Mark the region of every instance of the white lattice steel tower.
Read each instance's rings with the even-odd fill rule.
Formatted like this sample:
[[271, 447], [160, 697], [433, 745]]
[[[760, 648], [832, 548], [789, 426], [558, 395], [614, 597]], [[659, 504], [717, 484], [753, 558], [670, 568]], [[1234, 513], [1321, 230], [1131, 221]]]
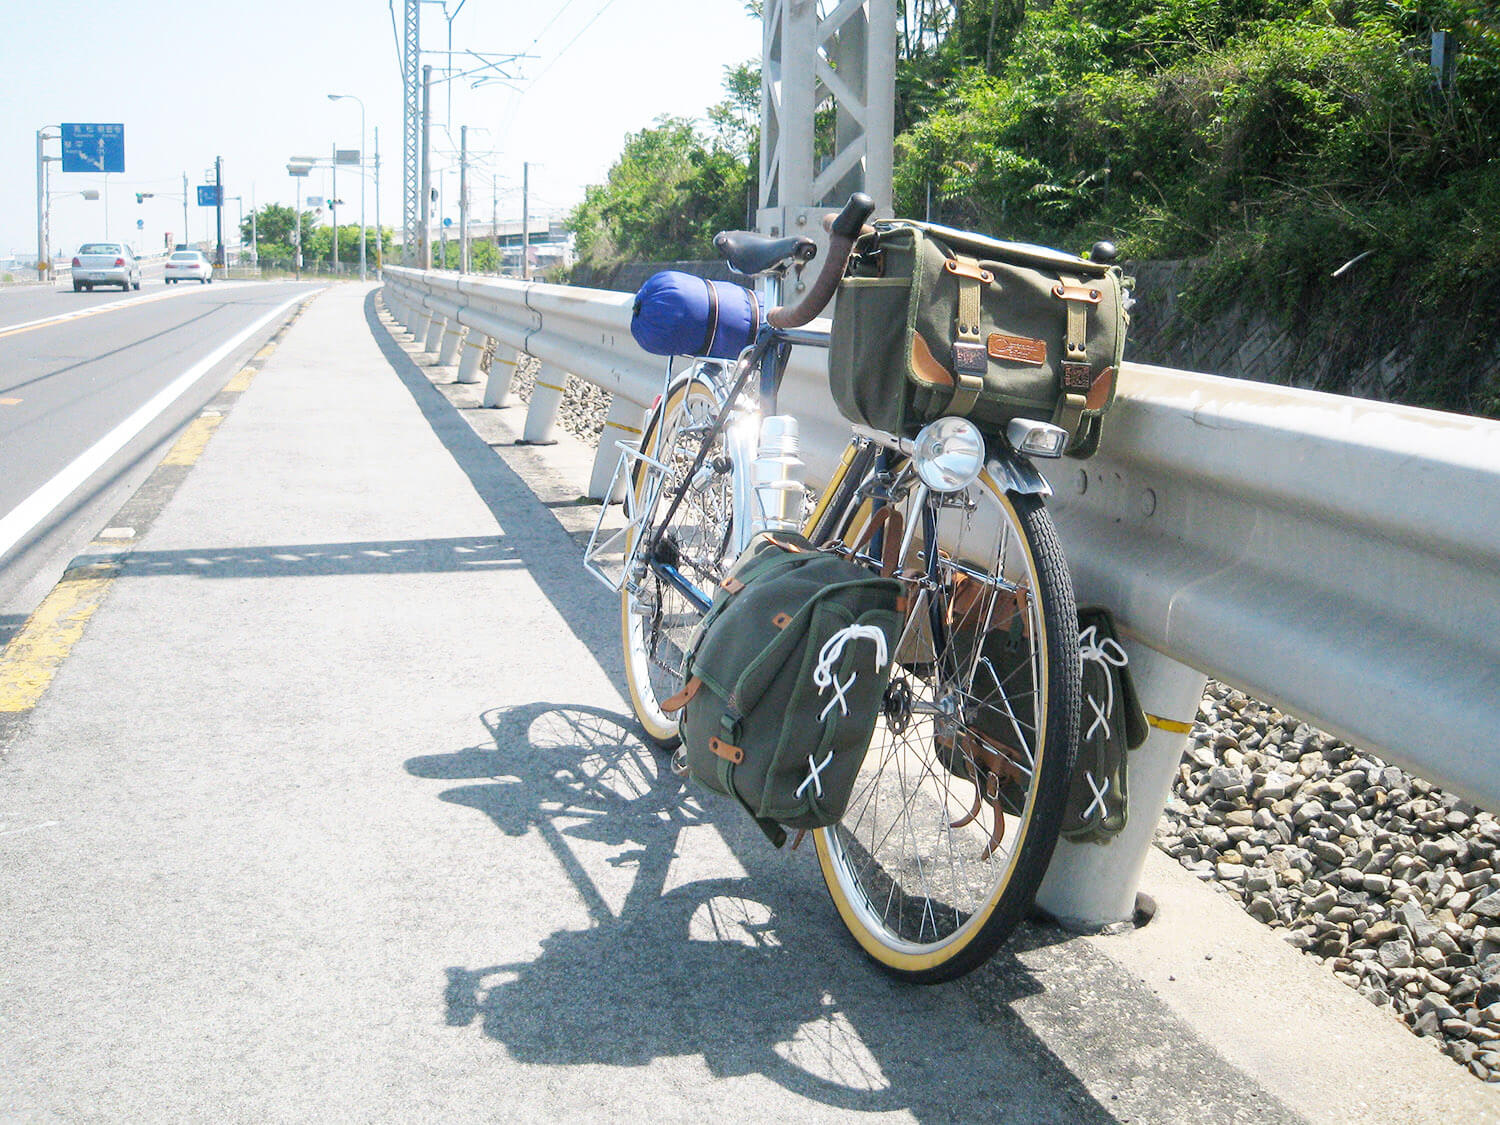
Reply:
[[[896, 29], [896, 0], [765, 0], [762, 76], [762, 126], [757, 227], [765, 233], [808, 233], [820, 238], [815, 216], [842, 205], [852, 191], [863, 190], [876, 201], [878, 215], [891, 213]], [[815, 121], [820, 108], [834, 110], [831, 150], [818, 157]]]
[[425, 233], [421, 228], [420, 199], [420, 151], [421, 105], [419, 11], [421, 0], [404, 0], [404, 12], [401, 59], [403, 88], [402, 185], [403, 266], [417, 265], [420, 242]]

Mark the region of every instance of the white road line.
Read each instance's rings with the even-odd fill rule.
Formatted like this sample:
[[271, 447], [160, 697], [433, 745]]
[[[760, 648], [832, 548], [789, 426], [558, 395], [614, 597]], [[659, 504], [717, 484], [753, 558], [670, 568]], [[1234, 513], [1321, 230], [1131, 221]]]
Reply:
[[250, 337], [280, 316], [293, 305], [308, 298], [310, 294], [300, 294], [283, 303], [221, 345], [191, 367], [97, 442], [0, 520], [0, 556], [4, 555], [39, 524], [77, 488], [211, 369]]
[[0, 336], [10, 335], [26, 330], [57, 323], [61, 323], [141, 303], [148, 303], [181, 295], [171, 290], [134, 297], [126, 297], [100, 305], [94, 305], [39, 319], [11, 325], [0, 325]]

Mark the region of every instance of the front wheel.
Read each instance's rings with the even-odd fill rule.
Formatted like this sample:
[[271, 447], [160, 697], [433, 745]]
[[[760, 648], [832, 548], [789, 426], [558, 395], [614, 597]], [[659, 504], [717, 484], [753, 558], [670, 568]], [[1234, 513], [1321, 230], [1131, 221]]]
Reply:
[[[661, 705], [681, 688], [684, 662], [702, 610], [669, 576], [673, 574], [709, 599], [732, 563], [732, 473], [720, 432], [700, 462], [698, 455], [721, 410], [723, 398], [710, 378], [696, 373], [669, 390], [647, 424], [640, 449], [659, 466], [638, 460], [629, 482], [626, 516], [636, 522], [628, 538], [627, 559], [635, 552], [634, 564], [626, 572], [621, 594], [622, 628], [627, 684], [633, 708], [650, 739], [667, 748], [678, 742], [677, 719]], [[686, 490], [674, 513], [663, 523], [675, 497]], [[655, 543], [648, 558], [643, 545]]]
[[[961, 497], [904, 502], [906, 527], [917, 524], [901, 572], [908, 576], [908, 617], [891, 663], [895, 666], [877, 727], [847, 810], [839, 823], [815, 833], [821, 870], [840, 916], [862, 949], [891, 975], [923, 984], [953, 979], [984, 963], [1029, 910], [1058, 838], [1076, 752], [1081, 686], [1076, 610], [1071, 583], [1050, 518], [1035, 497], [1008, 494], [985, 474]], [[935, 544], [936, 563], [926, 565]]]

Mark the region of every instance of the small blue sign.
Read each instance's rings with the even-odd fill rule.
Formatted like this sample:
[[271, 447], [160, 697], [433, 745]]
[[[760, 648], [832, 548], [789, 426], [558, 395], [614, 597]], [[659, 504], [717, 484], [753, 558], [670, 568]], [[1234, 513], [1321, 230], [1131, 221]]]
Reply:
[[125, 171], [123, 123], [63, 123], [61, 127], [62, 155], [62, 171], [66, 173], [97, 173], [120, 172]]
[[217, 185], [197, 185], [197, 198], [199, 206], [214, 207], [219, 205], [221, 188]]
[[453, 224], [453, 220], [449, 217], [444, 217], [441, 224], [445, 227], [451, 227]]

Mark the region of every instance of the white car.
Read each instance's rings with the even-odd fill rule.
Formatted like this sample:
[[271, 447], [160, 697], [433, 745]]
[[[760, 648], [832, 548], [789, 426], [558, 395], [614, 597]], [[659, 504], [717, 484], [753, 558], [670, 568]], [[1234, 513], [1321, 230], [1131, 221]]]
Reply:
[[194, 250], [178, 250], [171, 253], [165, 261], [163, 273], [164, 281], [168, 284], [183, 280], [196, 280], [201, 283], [211, 283], [213, 279], [212, 266], [202, 252]]
[[82, 245], [71, 261], [73, 291], [90, 290], [96, 285], [118, 285], [124, 290], [141, 288], [141, 267], [132, 250], [126, 244], [111, 242], [96, 242]]

